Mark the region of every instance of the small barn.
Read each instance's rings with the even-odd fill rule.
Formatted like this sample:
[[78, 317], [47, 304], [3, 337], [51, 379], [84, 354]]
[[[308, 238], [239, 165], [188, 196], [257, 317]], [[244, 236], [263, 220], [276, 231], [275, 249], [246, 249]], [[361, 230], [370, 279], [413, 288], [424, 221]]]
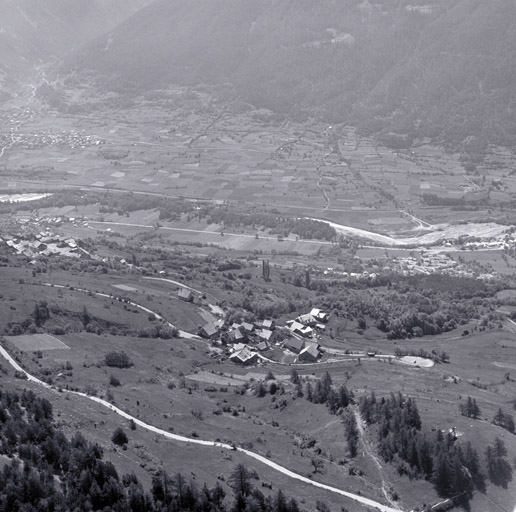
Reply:
[[286, 340], [284, 344], [284, 347], [292, 352], [298, 354], [302, 351], [305, 346], [305, 342], [306, 341], [295, 338], [291, 338], [287, 340]]
[[309, 363], [313, 363], [317, 362], [317, 361], [320, 356], [319, 345], [316, 343], [309, 343], [303, 348], [299, 354], [298, 358], [298, 362]]
[[186, 288], [180, 288], [177, 295], [179, 299], [184, 301], [187, 302], [193, 302], [194, 298], [193, 292], [190, 290]]
[[247, 338], [240, 328], [236, 328], [238, 329], [231, 330], [228, 334], [229, 341], [232, 343], [236, 343], [244, 341]]
[[261, 339], [266, 341], [270, 341], [271, 337], [272, 337], [273, 333], [272, 331], [264, 328], [265, 329], [263, 329], [256, 331], [257, 336]]
[[304, 314], [299, 316], [296, 320], [303, 325], [312, 327], [316, 325], [317, 323], [317, 319], [313, 316], [310, 314]]
[[238, 364], [246, 365], [255, 364], [258, 360], [258, 354], [252, 351], [247, 347], [243, 348], [243, 349], [236, 352], [230, 356], [230, 360]]
[[262, 329], [266, 329], [271, 331], [275, 329], [275, 324], [274, 320], [268, 319], [264, 319], [261, 323], [261, 325]]
[[313, 329], [311, 327], [307, 326], [304, 325], [296, 321], [291, 321], [289, 327], [290, 331], [294, 333], [298, 334], [304, 337], [311, 337], [313, 333]]
[[204, 338], [210, 339], [214, 339], [218, 336], [218, 331], [215, 325], [211, 323], [209, 323], [199, 328], [199, 335]]
[[265, 341], [261, 341], [256, 347], [257, 350], [261, 352], [267, 350], [269, 347], [268, 343]]
[[313, 308], [310, 313], [310, 315], [314, 317], [318, 322], [322, 322], [325, 323], [327, 322], [329, 318], [329, 314], [317, 308]]
[[250, 333], [254, 331], [254, 325], [250, 323], [246, 322], [243, 322], [241, 326], [244, 332]]

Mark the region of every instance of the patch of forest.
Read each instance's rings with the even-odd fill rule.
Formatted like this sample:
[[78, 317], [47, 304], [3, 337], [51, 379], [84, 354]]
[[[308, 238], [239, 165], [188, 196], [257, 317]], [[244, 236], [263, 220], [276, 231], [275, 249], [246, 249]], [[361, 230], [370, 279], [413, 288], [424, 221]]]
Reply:
[[264, 228], [269, 230], [271, 234], [285, 237], [292, 233], [296, 234], [303, 239], [311, 239], [331, 241], [335, 238], [337, 234], [334, 228], [323, 222], [310, 219], [305, 219], [286, 216], [282, 215], [277, 211], [257, 211], [249, 212], [248, 208], [244, 211], [238, 208], [232, 208], [208, 205], [198, 212], [199, 216], [204, 218], [209, 222], [234, 227], [251, 227], [255, 229]]
[[473, 320], [478, 320], [480, 330], [498, 327], [504, 316], [494, 311], [500, 303], [496, 296], [497, 291], [513, 286], [508, 282], [498, 282], [488, 283], [475, 279], [436, 274], [421, 276], [401, 276], [394, 274], [368, 282], [352, 283], [335, 280], [318, 282], [313, 280], [310, 286], [321, 291], [321, 306], [330, 309], [338, 316], [350, 319], [356, 319], [368, 317], [374, 320], [378, 329], [386, 333], [389, 339], [400, 339], [440, 334], [451, 331]]
[[512, 467], [507, 458], [507, 450], [504, 441], [497, 437], [492, 444], [486, 447], [482, 464], [478, 452], [469, 441], [462, 444], [452, 432], [444, 433], [439, 429], [434, 432], [423, 430], [419, 413], [415, 400], [403, 397], [401, 393], [396, 394], [392, 393], [387, 397], [377, 398], [374, 393], [360, 398], [360, 412], [367, 424], [376, 426], [379, 453], [385, 461], [394, 465], [400, 475], [408, 475], [410, 479], [425, 479], [430, 481], [441, 496], [454, 499], [467, 510], [474, 491], [486, 492], [486, 474], [492, 484], [505, 488], [512, 479]]

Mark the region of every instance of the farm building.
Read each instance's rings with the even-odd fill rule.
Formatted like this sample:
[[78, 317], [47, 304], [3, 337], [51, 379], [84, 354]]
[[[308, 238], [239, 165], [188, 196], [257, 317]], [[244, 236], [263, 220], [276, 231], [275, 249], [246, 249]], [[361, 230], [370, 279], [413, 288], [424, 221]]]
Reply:
[[180, 299], [186, 302], [193, 302], [194, 298], [192, 291], [185, 288], [180, 288], [177, 295], [179, 299]]
[[199, 335], [204, 338], [211, 339], [213, 339], [217, 337], [218, 333], [218, 331], [215, 325], [211, 323], [209, 323], [199, 328]]
[[251, 351], [247, 346], [242, 349], [236, 352], [230, 356], [230, 360], [236, 363], [246, 365], [253, 364], [257, 362], [258, 358], [258, 354]]
[[254, 325], [250, 323], [246, 322], [243, 322], [242, 325], [242, 329], [243, 327], [244, 332], [249, 332], [247, 333], [253, 332], [254, 328]]
[[293, 352], [297, 354], [298, 354], [302, 351], [305, 346], [305, 342], [304, 340], [300, 340], [296, 338], [291, 338], [287, 340], [286, 340], [284, 344], [284, 347]]
[[304, 337], [311, 337], [313, 333], [313, 329], [311, 327], [307, 326], [304, 325], [296, 321], [290, 321], [286, 323], [289, 325], [289, 330], [294, 333], [298, 334]]
[[264, 328], [265, 329], [263, 329], [256, 331], [257, 336], [262, 339], [266, 341], [270, 341], [271, 338], [273, 333], [272, 331]]
[[267, 329], [271, 331], [275, 329], [275, 324], [274, 320], [268, 319], [266, 319], [262, 321], [261, 324], [262, 329]]
[[316, 325], [317, 321], [315, 317], [310, 314], [303, 314], [296, 318], [297, 322], [298, 322], [306, 326], [308, 326], [312, 327]]
[[261, 341], [256, 347], [257, 350], [261, 352], [267, 350], [269, 347], [268, 343], [265, 341]]
[[316, 343], [309, 343], [303, 348], [299, 354], [298, 358], [298, 362], [311, 363], [317, 362], [320, 355], [319, 349], [319, 345]]
[[327, 322], [329, 318], [329, 314], [319, 309], [315, 308], [313, 308], [310, 313], [310, 315], [314, 317], [317, 321], [322, 322]]
[[228, 333], [229, 342], [236, 343], [243, 341], [247, 338], [240, 328], [236, 328]]

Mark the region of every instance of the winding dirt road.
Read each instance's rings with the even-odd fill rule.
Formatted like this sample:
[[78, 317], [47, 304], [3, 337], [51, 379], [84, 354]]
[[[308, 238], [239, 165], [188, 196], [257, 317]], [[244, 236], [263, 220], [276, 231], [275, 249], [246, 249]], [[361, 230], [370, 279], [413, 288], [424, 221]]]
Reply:
[[[93, 401], [107, 408], [113, 412], [128, 420], [132, 420], [140, 427], [154, 433], [175, 441], [210, 447], [220, 448], [232, 451], [238, 451], [291, 478], [345, 497], [382, 512], [400, 512], [400, 510], [380, 503], [375, 501], [310, 479], [294, 472], [272, 461], [265, 457], [246, 449], [219, 442], [196, 439], [174, 434], [144, 422], [110, 403], [105, 400], [79, 392], [67, 390], [63, 390], [63, 392], [82, 397]], [[4, 348], [0, 346], [0, 353], [16, 371], [21, 372], [26, 375], [28, 380], [41, 386], [59, 392], [54, 387], [38, 379], [24, 370], [11, 356]]]
[[[160, 315], [154, 311], [146, 307], [132, 301], [126, 301], [127, 303], [144, 311], [155, 316], [159, 320], [163, 321], [170, 327], [174, 329], [176, 328], [173, 324], [169, 322]], [[99, 292], [95, 292], [91, 290], [79, 288], [74, 288], [75, 291], [92, 294], [106, 298], [114, 298], [114, 295]], [[178, 330], [179, 336], [180, 338], [191, 339], [201, 339], [196, 335], [182, 330]], [[47, 286], [64, 289], [67, 289], [67, 286], [50, 283], [41, 283], [42, 285]]]
[[362, 418], [357, 408], [355, 406], [353, 409], [353, 413], [355, 417], [360, 436], [360, 441], [363, 448], [364, 453], [370, 458], [371, 458], [378, 470], [379, 475], [382, 483], [382, 491], [387, 501], [394, 507], [398, 510], [401, 510], [397, 505], [391, 498], [388, 491], [388, 487], [383, 475], [383, 471], [381, 463], [379, 459], [373, 452], [369, 447], [365, 434], [364, 423]]

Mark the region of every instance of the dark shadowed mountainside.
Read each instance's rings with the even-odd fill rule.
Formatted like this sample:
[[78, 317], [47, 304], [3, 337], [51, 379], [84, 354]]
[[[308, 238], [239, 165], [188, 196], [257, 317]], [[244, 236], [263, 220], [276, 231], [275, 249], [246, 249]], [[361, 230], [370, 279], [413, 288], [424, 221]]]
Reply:
[[184, 84], [215, 84], [218, 90], [297, 118], [318, 115], [332, 122], [348, 122], [360, 125], [366, 131], [378, 134], [392, 146], [408, 144], [415, 137], [427, 136], [456, 145], [475, 135], [479, 140], [514, 145], [516, 96], [516, 3], [511, 0], [430, 0], [426, 2], [403, 0], [379, 0], [373, 4], [363, 0], [158, 0], [134, 15], [109, 34], [69, 59], [62, 70], [87, 68], [120, 77], [120, 88], [129, 81], [142, 88], [153, 87], [169, 82]]

